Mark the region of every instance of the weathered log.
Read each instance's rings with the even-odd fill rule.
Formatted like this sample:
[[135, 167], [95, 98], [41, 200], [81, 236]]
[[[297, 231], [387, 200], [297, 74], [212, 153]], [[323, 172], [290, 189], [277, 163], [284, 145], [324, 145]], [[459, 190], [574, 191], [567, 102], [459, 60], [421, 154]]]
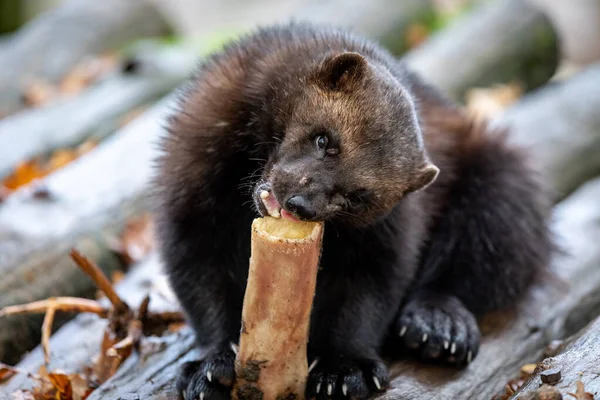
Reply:
[[[581, 188], [555, 208], [555, 229], [561, 238], [561, 244], [570, 253], [556, 256], [552, 269], [561, 280], [553, 276], [536, 286], [525, 301], [518, 306], [518, 313], [506, 312], [489, 316], [482, 326], [484, 337], [480, 353], [466, 370], [437, 367], [410, 361], [397, 363], [392, 369], [394, 375], [393, 388], [378, 398], [382, 399], [424, 399], [428, 398], [469, 399], [490, 399], [524, 363], [538, 360], [544, 351], [544, 346], [553, 338], [562, 338], [577, 331], [589, 321], [600, 305], [600, 269], [596, 268], [600, 260], [600, 249], [596, 243], [600, 233], [600, 178]], [[173, 386], [181, 363], [198, 358], [203, 353], [194, 347], [193, 333], [186, 328], [175, 335], [167, 336], [161, 339], [165, 343], [152, 355], [133, 354], [112, 378], [93, 392], [89, 399], [94, 400], [110, 398], [177, 399]], [[73, 371], [81, 368], [97, 348], [101, 336], [95, 324], [83, 325], [80, 318], [64, 327], [51, 338], [51, 345], [55, 354], [54, 367]], [[43, 363], [43, 354], [37, 348], [18, 366], [33, 371]], [[79, 347], [73, 340], [75, 332], [89, 343], [87, 350], [79, 349], [77, 358], [68, 359], [70, 346]], [[0, 389], [8, 393], [24, 384], [22, 378], [14, 377]], [[65, 357], [61, 362], [56, 357]]]
[[527, 90], [537, 87], [547, 82], [556, 70], [559, 57], [559, 47], [555, 31], [547, 17], [538, 9], [525, 0], [508, 0], [491, 2], [480, 6], [435, 35], [422, 45], [407, 53], [403, 58], [413, 69], [434, 85], [444, 88], [454, 99], [460, 100], [467, 89], [476, 86], [488, 86], [495, 83], [517, 81]]
[[[116, 236], [128, 218], [146, 209], [147, 203], [144, 191], [152, 170], [152, 159], [155, 154], [155, 139], [163, 132], [162, 121], [173, 97], [168, 97], [130, 124], [107, 139], [94, 150], [43, 180], [50, 199], [38, 199], [26, 188], [15, 192], [0, 208], [0, 307], [42, 299], [54, 295], [81, 296], [93, 289], [93, 283], [81, 274], [69, 258], [68, 249], [74, 245], [81, 246], [81, 250], [106, 268], [113, 269], [119, 265], [107, 238]], [[38, 319], [30, 316], [0, 319], [0, 359], [6, 361], [12, 360], [37, 342], [40, 328]]]
[[545, 371], [557, 370], [560, 374], [560, 381], [551, 385], [561, 393], [564, 399], [569, 399], [568, 393], [576, 393], [577, 387], [577, 381], [581, 381], [585, 390], [595, 396], [600, 396], [600, 375], [598, 369], [598, 362], [600, 358], [600, 317], [587, 327], [569, 339], [569, 344], [556, 356], [544, 359], [537, 367], [533, 375], [511, 399], [527, 399], [529, 393], [535, 392], [543, 383], [541, 376]]
[[393, 381], [394, 388], [379, 399], [422, 399], [426, 398], [471, 399], [489, 399], [496, 394], [524, 363], [538, 361], [542, 355], [545, 347], [551, 340], [563, 338], [576, 332], [594, 318], [600, 305], [600, 248], [597, 244], [597, 239], [600, 235], [600, 178], [583, 186], [557, 206], [554, 213], [555, 221], [554, 230], [560, 238], [560, 244], [568, 254], [557, 254], [552, 265], [552, 272], [557, 275], [547, 277], [546, 281], [536, 286], [518, 307], [516, 313], [510, 312], [498, 313], [488, 316], [482, 325], [484, 336], [479, 354], [465, 370], [456, 370], [425, 366], [415, 362], [399, 362], [392, 371], [399, 377]]
[[0, 58], [3, 62], [0, 77], [0, 114], [5, 114], [18, 109], [25, 79], [32, 77], [44, 79], [50, 82], [57, 82], [77, 63], [87, 56], [97, 54], [109, 49], [118, 48], [137, 38], [165, 34], [170, 30], [163, 18], [152, 3], [147, 0], [133, 0], [129, 1], [113, 0], [102, 1], [88, 0], [70, 0], [61, 6], [40, 16], [24, 26], [8, 40], [3, 41], [0, 51]]
[[[407, 49], [406, 30], [411, 23], [431, 17], [434, 12], [432, 0], [380, 0], [376, 2], [369, 0], [335, 0], [306, 2], [305, 0], [276, 1], [270, 0], [256, 0], [248, 4], [235, 0], [224, 0], [211, 4], [209, 8], [205, 3], [183, 0], [164, 2], [157, 2], [166, 15], [174, 21], [173, 25], [185, 34], [200, 37], [214, 34], [214, 32], [245, 31], [252, 29], [257, 25], [263, 25], [279, 22], [287, 23], [291, 19], [327, 23], [351, 28], [355, 31], [378, 40], [398, 55]], [[221, 17], [226, 14], [227, 20]]]
[[0, 121], [0, 179], [11, 171], [17, 163], [62, 147], [74, 146], [88, 138], [100, 139], [116, 130], [123, 121], [123, 117], [130, 111], [156, 100], [172, 90], [187, 78], [197, 61], [197, 55], [193, 52], [179, 47], [158, 45], [149, 50], [145, 48], [133, 53], [130, 57], [135, 60], [141, 59], [139, 68], [133, 73], [115, 71], [114, 76], [89, 89], [81, 95], [61, 101], [43, 108], [28, 110], [8, 117]]
[[600, 114], [596, 111], [600, 109], [600, 64], [596, 64], [577, 74], [565, 82], [549, 85], [524, 98], [508, 110], [497, 122], [501, 125], [512, 127], [514, 131], [511, 137], [511, 141], [531, 150], [535, 156], [540, 170], [545, 176], [551, 188], [556, 191], [557, 198], [562, 198], [584, 182], [600, 173]]

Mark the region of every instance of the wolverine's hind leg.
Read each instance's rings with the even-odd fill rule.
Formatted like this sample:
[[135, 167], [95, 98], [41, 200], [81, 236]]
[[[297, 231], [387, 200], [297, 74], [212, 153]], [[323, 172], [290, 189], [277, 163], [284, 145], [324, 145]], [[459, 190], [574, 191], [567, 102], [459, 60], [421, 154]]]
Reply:
[[502, 138], [482, 132], [473, 132], [463, 145], [454, 179], [447, 191], [446, 206], [432, 225], [430, 239], [423, 251], [419, 282], [399, 313], [394, 334], [404, 346], [413, 349], [424, 358], [443, 360], [459, 364], [468, 362], [478, 353], [479, 333], [475, 318], [487, 311], [510, 305], [523, 293], [539, 271], [547, 265], [553, 248], [547, 224], [550, 207], [541, 187], [521, 153], [508, 147]]

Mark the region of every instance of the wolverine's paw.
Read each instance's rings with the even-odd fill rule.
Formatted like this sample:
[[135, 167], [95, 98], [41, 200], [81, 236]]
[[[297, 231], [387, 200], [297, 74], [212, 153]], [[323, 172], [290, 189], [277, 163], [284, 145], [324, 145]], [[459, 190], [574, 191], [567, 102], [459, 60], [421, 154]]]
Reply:
[[434, 294], [429, 292], [416, 296], [407, 303], [401, 311], [395, 327], [395, 333], [405, 347], [416, 352], [417, 355], [426, 360], [437, 360], [457, 365], [464, 365], [470, 363], [477, 354], [479, 347], [480, 333], [475, 317], [462, 303], [459, 299], [453, 296]]
[[388, 371], [384, 364], [379, 360], [367, 359], [355, 359], [349, 358], [339, 362], [331, 362], [326, 359], [319, 359], [312, 364], [307, 383], [306, 390], [306, 399], [364, 399], [368, 398], [376, 392], [380, 392], [386, 389], [388, 385]]
[[189, 362], [183, 365], [177, 384], [177, 390], [185, 400], [227, 400], [231, 398], [230, 394], [235, 376], [234, 366], [235, 354], [230, 350], [211, 355], [200, 361]]

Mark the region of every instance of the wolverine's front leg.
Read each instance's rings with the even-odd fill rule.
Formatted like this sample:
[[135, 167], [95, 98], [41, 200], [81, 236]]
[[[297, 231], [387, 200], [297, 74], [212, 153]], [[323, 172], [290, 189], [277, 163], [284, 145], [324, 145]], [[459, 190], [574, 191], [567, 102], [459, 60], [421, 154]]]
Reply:
[[[179, 223], [170, 219], [169, 224], [163, 223], [161, 229], [170, 229], [171, 236], [164, 235], [165, 239], [162, 254], [171, 285], [178, 298], [190, 324], [195, 330], [197, 342], [204, 351], [201, 359], [184, 365], [176, 386], [184, 399], [197, 400], [229, 399], [232, 385], [235, 377], [234, 366], [235, 354], [230, 344], [239, 342], [242, 304], [247, 277], [250, 238], [248, 230], [236, 228], [235, 224], [224, 218], [210, 218], [198, 213], [195, 218]], [[251, 217], [239, 216], [234, 222]], [[185, 234], [188, 241], [180, 240]], [[231, 251], [236, 248], [237, 253]]]
[[[393, 318], [393, 310], [397, 305], [398, 293], [393, 290], [393, 277], [367, 267], [367, 263], [360, 265], [347, 265], [342, 269], [332, 271], [336, 267], [328, 264], [326, 258], [323, 267], [319, 274], [311, 325], [308, 356], [312, 366], [307, 384], [306, 395], [308, 399], [364, 399], [387, 388], [389, 379], [387, 369], [380, 356], [380, 348], [387, 327]], [[355, 264], [361, 264], [363, 260], [356, 260]]]

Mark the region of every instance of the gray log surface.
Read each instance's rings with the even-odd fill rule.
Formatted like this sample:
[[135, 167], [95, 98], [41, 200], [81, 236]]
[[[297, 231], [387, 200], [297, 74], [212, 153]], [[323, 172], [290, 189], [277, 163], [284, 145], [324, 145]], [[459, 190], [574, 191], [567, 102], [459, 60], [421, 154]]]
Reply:
[[573, 337], [569, 339], [569, 343], [560, 354], [544, 359], [538, 366], [538, 370], [511, 399], [527, 398], [526, 394], [533, 392], [541, 386], [542, 382], [540, 376], [542, 371], [553, 369], [560, 370], [561, 380], [553, 386], [560, 391], [564, 399], [569, 399], [568, 393], [575, 393], [577, 386], [576, 381], [581, 380], [586, 391], [598, 398], [600, 394], [600, 372], [598, 368], [598, 362], [600, 358], [600, 317]]
[[488, 87], [492, 84], [513, 81], [520, 82], [528, 90], [545, 84], [554, 73], [558, 64], [559, 48], [555, 31], [548, 18], [526, 0], [502, 0], [480, 5], [477, 9], [454, 21], [452, 25], [434, 35], [422, 45], [407, 53], [403, 58], [411, 68], [422, 75], [426, 80], [448, 92], [450, 96], [460, 101], [466, 90], [476, 86]]
[[84, 58], [111, 49], [119, 48], [137, 38], [162, 35], [170, 31], [164, 19], [153, 4], [147, 0], [70, 0], [55, 9], [45, 13], [28, 23], [12, 36], [2, 41], [0, 45], [0, 59], [2, 63], [2, 72], [0, 76], [0, 115], [13, 112], [21, 106], [20, 98], [23, 88], [24, 80], [29, 77], [42, 78], [54, 83], [61, 79], [74, 66]]

